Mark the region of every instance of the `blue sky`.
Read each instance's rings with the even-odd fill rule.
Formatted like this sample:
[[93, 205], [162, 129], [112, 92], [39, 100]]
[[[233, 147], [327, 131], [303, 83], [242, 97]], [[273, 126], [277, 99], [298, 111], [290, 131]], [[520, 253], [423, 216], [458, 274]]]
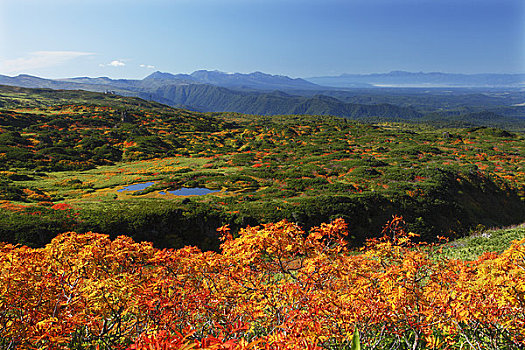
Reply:
[[52, 78], [80, 76], [107, 76], [115, 78], [142, 78], [156, 70], [175, 73], [187, 73], [200, 69], [247, 73], [255, 71], [301, 77], [355, 73], [387, 72], [392, 70], [453, 72], [458, 73], [525, 73], [525, 1], [519, 0], [180, 0], [0, 0], [0, 74], [13, 75], [23, 73]]

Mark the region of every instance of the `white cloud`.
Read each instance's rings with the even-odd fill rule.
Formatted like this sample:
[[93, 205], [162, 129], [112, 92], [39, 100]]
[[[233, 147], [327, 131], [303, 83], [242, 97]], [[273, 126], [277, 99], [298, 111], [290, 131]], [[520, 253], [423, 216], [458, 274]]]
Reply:
[[13, 59], [4, 60], [0, 62], [0, 71], [7, 73], [20, 73], [27, 72], [31, 70], [51, 67], [60, 65], [78, 57], [94, 55], [94, 53], [73, 51], [35, 51], [24, 57]]
[[125, 60], [114, 60], [107, 64], [99, 64], [99, 67], [122, 67], [126, 65], [127, 64], [123, 61]]
[[151, 65], [149, 65], [141, 64], [140, 67], [150, 69], [155, 69], [155, 66]]
[[114, 60], [107, 65], [109, 66], [118, 67], [125, 66], [125, 63], [123, 61], [119, 60]]

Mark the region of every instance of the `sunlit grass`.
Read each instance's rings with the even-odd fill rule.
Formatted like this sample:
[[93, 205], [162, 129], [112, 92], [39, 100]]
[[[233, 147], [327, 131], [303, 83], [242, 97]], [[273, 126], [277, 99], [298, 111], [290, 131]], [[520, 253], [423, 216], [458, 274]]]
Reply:
[[519, 240], [525, 238], [525, 223], [516, 227], [500, 229], [493, 229], [475, 232], [466, 237], [449, 242], [443, 246], [443, 253], [446, 257], [464, 260], [475, 260], [482, 254], [485, 252], [493, 252], [500, 253], [509, 247], [514, 240]]

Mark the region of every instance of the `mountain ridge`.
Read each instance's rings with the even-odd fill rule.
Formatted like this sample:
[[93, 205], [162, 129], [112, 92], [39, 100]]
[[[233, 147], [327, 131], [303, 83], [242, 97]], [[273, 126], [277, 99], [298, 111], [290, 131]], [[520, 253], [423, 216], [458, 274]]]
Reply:
[[368, 84], [371, 86], [390, 86], [451, 87], [525, 87], [525, 74], [489, 73], [467, 74], [435, 72], [410, 72], [397, 70], [386, 73], [356, 74], [343, 73], [337, 76], [321, 76], [306, 78], [309, 81], [321, 85], [325, 85], [343, 88], [346, 87], [352, 87], [356, 84]]
[[[198, 79], [190, 75], [174, 75], [170, 73], [155, 72], [142, 80], [112, 79], [106, 77], [92, 78], [83, 77], [57, 80], [46, 79], [27, 75], [15, 77], [0, 76], [0, 84], [11, 85], [33, 88], [45, 88], [82, 90], [117, 93], [122, 95], [140, 97], [147, 100], [153, 100], [173, 106], [182, 107], [201, 112], [235, 112], [251, 114], [271, 115], [280, 114], [298, 114], [331, 115], [355, 119], [374, 117], [401, 119], [409, 119], [420, 118], [421, 114], [408, 107], [401, 107], [388, 104], [383, 104], [379, 106], [362, 104], [346, 103], [332, 97], [315, 95], [311, 97], [292, 95], [277, 89], [272, 91], [234, 88], [240, 86], [232, 83], [233, 88], [201, 82], [207, 79], [219, 83], [222, 78], [246, 82], [247, 76], [254, 81], [259, 81], [261, 85], [270, 86], [277, 81], [283, 81], [297, 89], [296, 83], [302, 85], [304, 81], [282, 76], [274, 76], [258, 72], [245, 75], [240, 73], [230, 74], [219, 72], [197, 71]], [[200, 81], [195, 83], [192, 78]]]
[[[445, 116], [450, 113], [461, 115], [488, 110], [513, 118], [509, 122], [515, 121], [525, 116], [525, 112], [521, 106], [525, 94], [516, 89], [512, 95], [496, 92], [467, 90], [455, 92], [444, 90], [417, 91], [400, 88], [377, 88], [339, 89], [310, 84], [303, 79], [257, 72], [245, 74], [202, 70], [187, 74], [175, 74], [157, 71], [140, 80], [136, 79], [114, 79], [107, 77], [80, 77], [52, 80], [24, 74], [14, 77], [0, 75], [0, 84], [33, 88], [44, 88], [101, 92], [141, 98], [147, 100], [159, 102], [174, 107], [203, 112], [236, 112], [249, 114], [272, 115], [301, 114], [330, 115], [354, 119], [379, 118], [383, 120], [399, 121], [416, 120], [429, 113], [439, 112]], [[386, 74], [374, 74], [379, 77], [388, 76], [392, 79], [415, 76], [422, 77], [445, 77], [446, 73], [415, 73], [400, 71], [394, 71]], [[352, 75], [369, 77], [370, 75]], [[308, 88], [304, 90], [305, 82]], [[502, 75], [503, 79], [509, 75]]]

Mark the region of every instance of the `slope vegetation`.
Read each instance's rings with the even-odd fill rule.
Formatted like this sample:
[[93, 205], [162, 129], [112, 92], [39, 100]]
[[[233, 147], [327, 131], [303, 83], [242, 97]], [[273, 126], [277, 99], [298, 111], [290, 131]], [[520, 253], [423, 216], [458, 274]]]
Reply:
[[[394, 214], [405, 216], [409, 230], [416, 232], [425, 240], [435, 240], [437, 233], [453, 237], [464, 234], [480, 223], [488, 227], [514, 224], [525, 221], [524, 135], [494, 128], [438, 129], [429, 126], [387, 123], [363, 124], [333, 117], [295, 115], [283, 116], [261, 116], [232, 113], [196, 113], [134, 98], [77, 91], [29, 90], [20, 88], [3, 88], [1, 97], [0, 124], [1, 187], [0, 239], [40, 247], [65, 230], [92, 231], [114, 235], [127, 234], [138, 240], [153, 241], [158, 247], [177, 247], [189, 243], [208, 249], [218, 249], [216, 227], [227, 224], [235, 231], [244, 226], [287, 219], [309, 228], [342, 216], [348, 221], [353, 245], [358, 245], [381, 230], [381, 226]], [[217, 192], [205, 195], [184, 197], [169, 193], [182, 188], [206, 188]], [[141, 189], [128, 191], [124, 186], [138, 183]]]

